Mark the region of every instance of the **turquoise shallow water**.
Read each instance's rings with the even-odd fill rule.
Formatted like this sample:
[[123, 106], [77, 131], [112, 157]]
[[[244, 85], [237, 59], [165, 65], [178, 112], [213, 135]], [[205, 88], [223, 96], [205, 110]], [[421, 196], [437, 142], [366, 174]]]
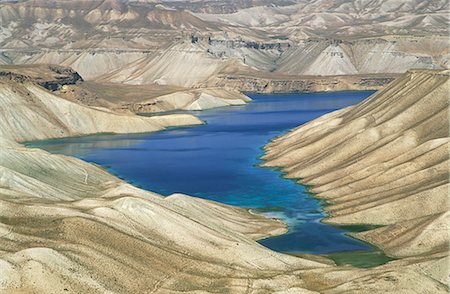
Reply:
[[321, 208], [322, 203], [307, 193], [305, 187], [282, 177], [281, 172], [271, 169], [259, 167], [259, 158], [264, 152], [260, 149], [272, 138], [282, 134], [290, 129], [324, 114], [356, 103], [369, 96], [373, 92], [367, 91], [355, 92], [269, 95], [249, 94], [254, 100], [249, 105], [223, 108], [194, 113], [208, 123], [201, 126], [178, 128], [156, 133], [117, 135], [100, 135], [34, 142], [27, 145], [42, 148], [54, 153], [60, 153], [77, 157], [102, 165], [118, 176], [140, 187], [166, 195], [179, 192], [228, 204], [254, 209], [269, 216], [280, 218], [289, 225], [289, 232], [284, 235], [263, 240], [259, 242], [274, 250], [291, 253], [312, 253], [323, 254], [348, 251], [373, 251], [371, 246], [345, 235], [344, 229], [319, 222], [325, 215]]

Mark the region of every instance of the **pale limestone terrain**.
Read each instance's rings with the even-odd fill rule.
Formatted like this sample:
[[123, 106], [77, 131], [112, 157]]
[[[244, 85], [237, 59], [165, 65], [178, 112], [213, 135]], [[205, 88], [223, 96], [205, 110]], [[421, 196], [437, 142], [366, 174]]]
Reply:
[[[287, 229], [281, 222], [252, 214], [242, 209], [178, 194], [165, 197], [133, 187], [96, 166], [71, 157], [50, 154], [42, 150], [26, 148], [14, 141], [102, 132], [154, 131], [170, 125], [201, 123], [195, 117], [177, 115], [149, 118], [121, 115], [76, 104], [58, 97], [29, 81], [19, 82], [3, 78], [1, 89], [0, 171], [0, 293], [179, 293], [183, 292], [208, 293], [226, 292], [237, 293], [447, 293], [448, 289], [445, 285], [448, 273], [446, 253], [441, 250], [427, 251], [428, 255], [407, 254], [405, 258], [371, 269], [332, 266], [329, 261], [323, 262], [276, 253], [256, 243], [256, 239], [283, 233]], [[432, 76], [437, 90], [442, 82], [442, 72]], [[81, 118], [85, 131], [79, 128]], [[36, 120], [42, 128], [35, 128]], [[435, 225], [437, 219], [429, 218]], [[378, 233], [374, 237], [386, 235]]]
[[0, 97], [2, 114], [0, 118], [0, 137], [20, 141], [24, 141], [91, 134], [102, 132], [117, 133], [123, 133], [157, 131], [169, 126], [189, 125], [202, 123], [194, 116], [179, 114], [145, 118], [143, 117], [120, 115], [111, 112], [105, 109], [93, 109], [70, 102], [56, 96], [33, 84], [27, 84], [18, 86], [0, 82]]
[[[63, 99], [28, 81], [21, 83], [4, 78], [0, 83], [1, 116], [0, 141], [0, 212], [1, 218], [0, 259], [0, 292], [62, 293], [66, 290], [73, 292], [103, 293], [108, 292], [135, 293], [145, 289], [166, 293], [171, 289], [226, 287], [248, 288], [246, 279], [261, 277], [262, 286], [266, 278], [277, 280], [279, 274], [295, 269], [326, 266], [319, 263], [275, 253], [257, 244], [252, 240], [285, 232], [285, 224], [251, 214], [244, 210], [182, 195], [173, 195], [166, 198], [131, 186], [95, 166], [74, 158], [50, 154], [42, 150], [25, 148], [15, 142], [104, 132], [146, 132], [160, 130], [168, 126], [199, 124], [201, 120], [189, 115], [169, 115], [146, 118], [129, 115], [119, 115], [109, 111], [90, 108]], [[291, 282], [277, 288], [290, 287]], [[235, 283], [229, 276], [235, 275]], [[207, 277], [214, 275], [215, 281]], [[139, 276], [139, 282], [133, 282]]]
[[54, 94], [70, 101], [94, 107], [103, 107], [121, 113], [146, 113], [165, 112], [179, 110], [202, 110], [227, 106], [244, 105], [252, 100], [248, 96], [238, 91], [231, 88], [227, 89], [216, 87], [212, 87], [192, 89], [177, 87], [150, 85], [132, 85], [88, 82], [74, 85], [64, 85], [59, 90], [54, 92]]
[[[319, 198], [326, 199], [329, 204], [325, 208], [331, 215], [324, 221], [339, 224], [363, 224], [382, 225], [383, 227], [354, 235], [380, 247], [389, 255], [397, 257], [429, 256], [440, 252], [447, 256], [449, 247], [449, 126], [449, 102], [450, 84], [448, 71], [426, 71], [412, 70], [359, 104], [328, 114], [301, 126], [267, 145], [266, 166], [282, 166], [287, 177], [298, 179], [302, 183], [312, 186], [311, 191]], [[443, 271], [449, 273], [448, 265]]]
[[[406, 0], [344, 1], [337, 0], [249, 1], [206, 1], [36, 0], [0, 1], [0, 65], [0, 89], [0, 293], [406, 293], [449, 293], [448, 130], [449, 71], [411, 71], [362, 103], [327, 115], [298, 128], [268, 145], [267, 166], [284, 166], [288, 177], [298, 178], [329, 204], [326, 209], [331, 215], [325, 221], [337, 224], [374, 224], [382, 227], [353, 235], [378, 246], [387, 254], [399, 259], [371, 269], [337, 266], [322, 257], [297, 257], [274, 252], [258, 244], [255, 240], [287, 232], [282, 222], [252, 214], [246, 210], [178, 194], [165, 197], [133, 187], [97, 166], [69, 157], [26, 148], [18, 142], [107, 132], [116, 133], [161, 131], [167, 127], [200, 124], [200, 120], [191, 115], [135, 116], [135, 112], [157, 112], [175, 110], [196, 110], [247, 103], [250, 99], [236, 91], [279, 92], [378, 89], [409, 68], [447, 69], [449, 58], [449, 1]], [[43, 65], [16, 67], [17, 64], [43, 64], [69, 65], [80, 73], [81, 77], [69, 69]]]
[[195, 13], [202, 19], [240, 27], [262, 28], [275, 35], [288, 36], [292, 39], [302, 39], [309, 35], [356, 37], [367, 36], [392, 35], [398, 34], [405, 35], [419, 33], [419, 35], [445, 34], [448, 29], [446, 25], [448, 21], [447, 14], [449, 10], [449, 1], [407, 0], [403, 1], [391, 0], [355, 1], [320, 0], [308, 1], [298, 0], [289, 5], [280, 6], [276, 5], [258, 6], [241, 9], [232, 13]]
[[218, 88], [204, 88], [206, 89], [181, 91], [156, 97], [150, 100], [136, 103], [132, 106], [135, 112], [143, 112], [147, 113], [152, 112], [161, 112], [173, 110], [203, 110], [220, 107], [229, 106], [244, 105], [252, 100], [244, 94], [243, 94], [238, 91], [226, 90]]
[[[319, 0], [307, 1], [137, 1], [103, 0], [83, 1], [29, 0], [16, 3], [0, 3], [0, 64], [57, 64], [74, 68], [85, 80], [142, 85], [154, 84], [187, 87], [206, 87], [220, 75], [233, 78], [245, 71], [254, 71], [253, 79], [269, 73], [274, 80], [288, 75], [290, 80], [301, 80], [310, 75], [334, 76], [343, 75], [400, 74], [411, 68], [440, 69], [447, 68], [449, 56], [448, 43], [448, 1], [409, 0], [401, 2], [394, 0], [360, 1]], [[279, 87], [287, 91], [303, 91], [302, 87], [287, 84]], [[241, 80], [246, 88], [251, 88], [246, 79]]]
[[151, 84], [174, 85], [186, 87], [199, 87], [208, 85], [209, 81], [221, 75], [234, 76], [254, 70], [257, 78], [258, 73], [269, 73], [275, 79], [285, 75], [293, 77], [320, 76], [385, 74], [402, 73], [411, 68], [420, 68], [431, 69], [447, 67], [449, 54], [447, 37], [389, 37], [366, 38], [359, 40], [344, 41], [324, 39], [307, 39], [285, 48], [271, 49], [263, 49], [268, 52], [261, 53], [261, 49], [247, 48], [243, 45], [224, 40], [225, 46], [218, 41], [208, 43], [205, 38], [194, 44], [188, 41], [177, 44], [157, 54], [142, 58], [128, 64], [111, 73], [99, 77], [97, 81], [133, 84]]
[[[78, 73], [69, 68], [60, 66], [39, 64], [37, 65], [0, 65], [0, 77], [11, 80], [38, 84], [53, 92], [52, 94], [73, 102], [108, 112], [127, 113], [140, 113], [163, 112], [177, 110], [201, 110], [226, 106], [243, 105], [252, 100], [237, 90], [215, 87], [191, 89], [187, 88], [162, 85], [133, 85], [85, 82]], [[78, 128], [87, 132], [93, 132], [81, 124]], [[155, 122], [158, 118], [152, 118]], [[72, 102], [66, 105], [73, 105]], [[138, 127], [137, 132], [141, 131]]]

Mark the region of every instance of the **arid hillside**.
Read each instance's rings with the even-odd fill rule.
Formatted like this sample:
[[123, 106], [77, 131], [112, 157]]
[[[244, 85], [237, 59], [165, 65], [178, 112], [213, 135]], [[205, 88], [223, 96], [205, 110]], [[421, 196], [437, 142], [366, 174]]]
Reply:
[[[306, 76], [325, 76], [387, 74], [400, 74], [411, 68], [442, 69], [448, 67], [448, 1], [428, 1], [410, 0], [402, 2], [388, 0], [347, 2], [318, 0], [310, 1], [137, 1], [104, 0], [84, 1], [52, 1], [31, 0], [0, 3], [0, 64], [55, 64], [73, 67], [85, 80], [132, 84], [154, 84], [184, 87], [204, 87], [221, 76], [234, 77], [243, 73], [256, 79], [263, 75], [272, 79], [301, 80]], [[287, 91], [303, 91], [291, 83], [285, 87]]]
[[[305, 256], [301, 258], [271, 251], [254, 240], [286, 232], [286, 226], [279, 221], [252, 214], [246, 210], [178, 194], [165, 197], [133, 187], [97, 166], [67, 156], [50, 154], [42, 150], [26, 148], [16, 141], [51, 138], [103, 132], [129, 132], [156, 131], [168, 126], [202, 123], [191, 115], [169, 115], [147, 118], [114, 113], [106, 109], [82, 105], [57, 96], [39, 84], [76, 75], [68, 70], [58, 74], [42, 66], [16, 68], [0, 78], [0, 271], [0, 293], [141, 293], [149, 290], [154, 293], [177, 293], [186, 292], [209, 293], [361, 293], [447, 293], [447, 240], [444, 232], [448, 231], [441, 188], [446, 185], [440, 166], [448, 161], [441, 150], [448, 142], [442, 112], [448, 101], [441, 96], [449, 89], [447, 72], [413, 72], [394, 82], [391, 86], [362, 103], [313, 122], [272, 144], [273, 150], [284, 144], [287, 149], [280, 158], [273, 158], [272, 164], [283, 164], [287, 154], [307, 144], [305, 152], [314, 148], [319, 137], [327, 139], [330, 133], [340, 133], [340, 137], [330, 137], [335, 144], [326, 144], [331, 148], [346, 138], [347, 143], [353, 141], [344, 134], [360, 133], [372, 145], [366, 152], [357, 152], [363, 143], [343, 149], [345, 153], [333, 152], [336, 159], [327, 160], [326, 152], [317, 154], [303, 172], [310, 175], [323, 167], [327, 183], [345, 167], [352, 168], [352, 162], [347, 155], [357, 156], [367, 164], [381, 151], [390, 150], [368, 170], [353, 167], [352, 178], [337, 176], [346, 182], [369, 173], [377, 175], [385, 169], [386, 175], [359, 184], [333, 185], [340, 191], [346, 191], [345, 187], [362, 191], [369, 201], [350, 200], [351, 207], [339, 207], [339, 201], [328, 209], [335, 215], [330, 221], [349, 223], [361, 220], [359, 210], [369, 213], [364, 223], [380, 223], [386, 226], [357, 236], [380, 245], [387, 253], [401, 258], [378, 267], [366, 269], [335, 265], [325, 257]], [[410, 121], [421, 121], [405, 131], [388, 122], [392, 114], [400, 111], [396, 105], [409, 105], [399, 118], [408, 127]], [[405, 171], [396, 196], [388, 193], [396, 189], [394, 177], [400, 168]], [[306, 129], [314, 130], [309, 140], [296, 140]], [[409, 185], [422, 184], [422, 189], [413, 194]], [[325, 191], [319, 197], [325, 197], [327, 188], [317, 182], [316, 189]], [[339, 164], [331, 175], [327, 172], [334, 161]], [[378, 216], [369, 207], [374, 205], [382, 207]], [[404, 87], [398, 96], [394, 92], [400, 86]], [[422, 92], [416, 86], [421, 83], [425, 85]], [[398, 146], [389, 148], [389, 139]], [[415, 157], [407, 165], [400, 162]], [[417, 111], [424, 103], [426, 111]], [[42, 71], [44, 78], [33, 74]], [[370, 185], [377, 185], [376, 192]], [[364, 114], [369, 118], [357, 118]]]
[[355, 235], [379, 246], [388, 254], [395, 257], [428, 256], [440, 253], [448, 255], [449, 241], [449, 144], [449, 99], [450, 88], [449, 71], [426, 71], [412, 70], [359, 104], [331, 113], [310, 122], [276, 139], [268, 145], [265, 165], [283, 167], [287, 177], [298, 179], [302, 183], [312, 186], [311, 191], [328, 202], [326, 209], [331, 215], [324, 220], [330, 223], [351, 225], [355, 224], [380, 225], [380, 228]]
[[[37, 65], [0, 65], [0, 79], [5, 86], [14, 82], [27, 83], [31, 86], [38, 85], [46, 89], [53, 95], [71, 102], [99, 110], [121, 114], [163, 112], [177, 110], [201, 110], [233, 105], [243, 105], [249, 102], [250, 98], [236, 90], [213, 87], [197, 89], [190, 89], [181, 87], [160, 85], [131, 85], [104, 83], [85, 82], [79, 74], [70, 68], [60, 66], [39, 64]], [[87, 130], [80, 126], [80, 130]]]

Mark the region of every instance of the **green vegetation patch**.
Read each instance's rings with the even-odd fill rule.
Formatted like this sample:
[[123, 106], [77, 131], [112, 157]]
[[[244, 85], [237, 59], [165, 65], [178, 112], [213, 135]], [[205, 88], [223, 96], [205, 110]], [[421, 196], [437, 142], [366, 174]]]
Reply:
[[384, 264], [395, 259], [385, 255], [382, 251], [378, 250], [373, 251], [358, 251], [340, 252], [328, 254], [324, 255], [324, 256], [329, 258], [333, 260], [338, 266], [348, 265], [360, 268], [369, 268]]
[[362, 224], [359, 224], [355, 225], [334, 225], [337, 227], [349, 232], [355, 233], [367, 231], [383, 227], [383, 225], [370, 225]]

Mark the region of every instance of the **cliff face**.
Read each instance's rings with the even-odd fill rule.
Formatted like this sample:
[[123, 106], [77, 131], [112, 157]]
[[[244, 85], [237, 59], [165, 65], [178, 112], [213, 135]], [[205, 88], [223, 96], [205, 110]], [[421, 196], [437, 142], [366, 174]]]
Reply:
[[[255, 70], [257, 74], [273, 73], [274, 77], [293, 76], [299, 80], [311, 75], [330, 76], [384, 74], [402, 73], [411, 68], [438, 69], [447, 68], [449, 59], [448, 42], [448, 3], [410, 0], [400, 5], [394, 1], [384, 0], [354, 4], [341, 1], [277, 1], [265, 6], [266, 1], [197, 1], [192, 3], [184, 1], [91, 1], [78, 0], [74, 1], [23, 1], [0, 4], [0, 64], [57, 64], [74, 68], [85, 80], [133, 84], [160, 84], [187, 87], [198, 87], [221, 75], [230, 64], [240, 63], [243, 70]], [[273, 87], [278, 91], [289, 91], [290, 87], [279, 84]], [[216, 14], [223, 11], [227, 14]]]
[[325, 209], [331, 214], [325, 221], [337, 224], [377, 224], [385, 227], [356, 234], [360, 238], [378, 245], [390, 255], [398, 257], [429, 255], [440, 252], [448, 255], [449, 237], [449, 202], [448, 198], [449, 178], [449, 117], [448, 113], [450, 84], [448, 71], [427, 71], [413, 70], [400, 77], [383, 89], [357, 105], [331, 113], [305, 124], [267, 145], [266, 166], [281, 166], [289, 178], [297, 178], [302, 184], [313, 185], [311, 190], [319, 198], [326, 199], [329, 204]]
[[[447, 67], [446, 50], [447, 41], [445, 37], [419, 37], [415, 38], [401, 37], [381, 37], [370, 39], [348, 41], [329, 39], [308, 39], [291, 46], [288, 42], [254, 43], [253, 47], [247, 42], [236, 40], [228, 40], [216, 41], [210, 38], [204, 38], [194, 42], [184, 41], [123, 66], [112, 72], [96, 78], [97, 81], [132, 84], [148, 84], [175, 85], [185, 87], [198, 87], [206, 85], [214, 86], [223, 85], [230, 87], [243, 86], [238, 90], [247, 91], [251, 80], [263, 76], [269, 76], [267, 81], [262, 80], [258, 84], [271, 83], [264, 91], [286, 92], [296, 89], [300, 90], [314, 88], [307, 83], [311, 76], [329, 77], [331, 79], [342, 76], [357, 76], [369, 78], [377, 74], [387, 77], [402, 73], [411, 68], [437, 69]], [[239, 84], [231, 79], [241, 76], [243, 72], [250, 73], [246, 82]], [[292, 83], [283, 83], [289, 80], [297, 80], [296, 85]], [[435, 46], [435, 52], [431, 53], [430, 46]], [[376, 85], [387, 81], [378, 79]], [[255, 90], [262, 86], [256, 85]], [[268, 80], [273, 78], [274, 82]]]
[[385, 85], [394, 80], [396, 75], [389, 74], [377, 75], [334, 76], [328, 77], [308, 76], [298, 77], [288, 76], [282, 77], [275, 75], [265, 75], [261, 77], [246, 75], [221, 74], [207, 82], [206, 85], [210, 86], [230, 88], [246, 92], [269, 93], [315, 92], [326, 91], [361, 90], [376, 90], [380, 89]]
[[65, 85], [73, 85], [83, 81], [82, 77], [77, 72], [70, 68], [54, 65], [34, 65], [12, 66], [2, 65], [0, 68], [0, 78], [20, 83], [28, 82], [35, 83], [47, 89], [52, 91], [60, 89]]

